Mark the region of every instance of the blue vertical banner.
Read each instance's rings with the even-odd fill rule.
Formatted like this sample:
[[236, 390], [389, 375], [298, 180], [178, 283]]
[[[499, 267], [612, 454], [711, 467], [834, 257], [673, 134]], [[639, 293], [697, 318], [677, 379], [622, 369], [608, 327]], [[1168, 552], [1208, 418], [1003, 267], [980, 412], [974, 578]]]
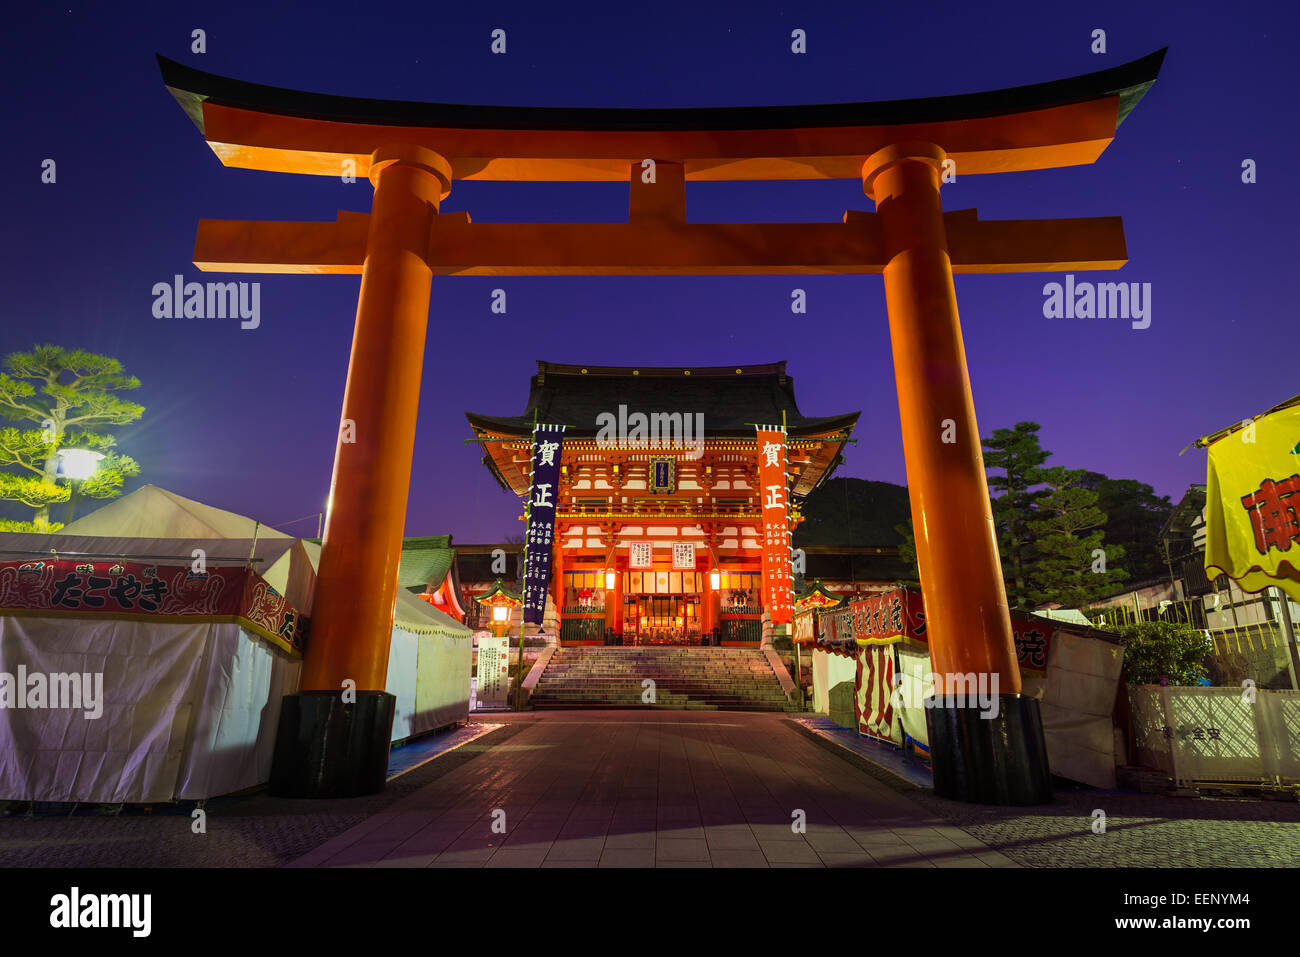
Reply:
[[538, 424], [534, 427], [531, 482], [528, 503], [528, 524], [525, 542], [526, 558], [523, 620], [527, 623], [540, 625], [543, 621], [551, 572], [562, 449], [565, 426]]

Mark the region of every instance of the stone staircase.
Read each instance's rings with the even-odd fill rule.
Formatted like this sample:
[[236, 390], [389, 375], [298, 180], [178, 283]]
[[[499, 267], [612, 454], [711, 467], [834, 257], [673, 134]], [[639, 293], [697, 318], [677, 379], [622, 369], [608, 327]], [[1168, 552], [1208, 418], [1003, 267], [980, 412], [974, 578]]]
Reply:
[[[530, 699], [535, 709], [613, 708], [760, 711], [798, 711], [797, 704], [788, 700], [771, 665], [760, 650], [749, 648], [701, 647], [578, 647], [559, 648], [550, 660]], [[654, 703], [643, 703], [644, 679], [654, 680]]]

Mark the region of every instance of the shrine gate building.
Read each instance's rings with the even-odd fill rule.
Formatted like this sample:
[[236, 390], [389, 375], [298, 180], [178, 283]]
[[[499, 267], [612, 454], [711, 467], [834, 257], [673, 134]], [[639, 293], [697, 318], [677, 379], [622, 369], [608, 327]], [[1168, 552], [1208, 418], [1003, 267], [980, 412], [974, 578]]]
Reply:
[[753, 366], [648, 368], [581, 366], [539, 362], [525, 410], [516, 416], [466, 415], [485, 452], [483, 461], [502, 486], [524, 499], [529, 493], [533, 425], [536, 420], [566, 426], [556, 498], [551, 589], [560, 644], [712, 644], [758, 646], [762, 638], [764, 605], [763, 508], [760, 494], [758, 424], [785, 425], [788, 534], [799, 524], [799, 501], [833, 473], [860, 413], [807, 417], [800, 412], [785, 362]]

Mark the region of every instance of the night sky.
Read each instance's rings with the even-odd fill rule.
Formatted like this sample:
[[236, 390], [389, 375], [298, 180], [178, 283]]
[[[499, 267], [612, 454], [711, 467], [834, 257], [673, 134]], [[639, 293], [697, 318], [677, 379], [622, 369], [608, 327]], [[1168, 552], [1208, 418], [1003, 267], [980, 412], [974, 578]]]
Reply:
[[[945, 209], [978, 207], [982, 219], [1123, 215], [1131, 262], [1121, 271], [1076, 278], [1152, 283], [1152, 326], [1135, 331], [1126, 320], [1043, 318], [1043, 274], [957, 277], [957, 290], [981, 433], [1032, 418], [1054, 463], [1147, 482], [1175, 499], [1205, 476], [1205, 452], [1177, 453], [1199, 436], [1262, 411], [1298, 392], [1295, 268], [1297, 8], [1292, 4], [737, 4], [727, 13], [706, 4], [328, 4], [169, 4], [22, 6], [9, 7], [0, 50], [5, 148], [2, 353], [48, 342], [115, 355], [140, 380], [144, 419], [118, 432], [121, 448], [140, 461], [146, 482], [310, 536], [327, 494], [360, 277], [202, 275], [190, 262], [198, 219], [332, 220], [339, 209], [369, 210], [370, 184], [223, 168], [162, 84], [154, 53], [247, 81], [328, 93], [409, 100], [510, 105], [679, 108], [865, 101], [973, 92], [1091, 73], [1170, 47], [1160, 78], [1095, 166], [963, 179], [944, 187]], [[882, 281], [869, 277], [434, 278], [407, 532], [481, 543], [519, 533], [518, 506], [481, 465], [463, 412], [521, 413], [537, 359], [587, 364], [697, 366], [787, 361], [805, 415], [863, 411], [842, 475], [905, 483]], [[872, 210], [857, 180], [688, 185], [688, 216], [695, 221], [838, 221], [846, 208]], [[442, 211], [469, 210], [476, 222], [625, 220], [626, 185], [455, 183]], [[151, 287], [180, 273], [188, 280], [261, 279], [261, 328], [244, 332], [236, 320], [154, 319]], [[808, 315], [791, 315], [790, 290], [808, 290]], [[507, 289], [508, 315], [490, 313], [490, 291]], [[507, 30], [507, 55], [490, 53], [490, 32]], [[42, 159], [57, 160], [57, 184], [41, 184]], [[194, 28], [207, 31], [207, 54], [189, 52]], [[1107, 54], [1089, 52], [1094, 28], [1107, 31]], [[808, 53], [789, 52], [793, 29], [806, 30]], [[1244, 158], [1258, 163], [1258, 183], [1241, 183]]]

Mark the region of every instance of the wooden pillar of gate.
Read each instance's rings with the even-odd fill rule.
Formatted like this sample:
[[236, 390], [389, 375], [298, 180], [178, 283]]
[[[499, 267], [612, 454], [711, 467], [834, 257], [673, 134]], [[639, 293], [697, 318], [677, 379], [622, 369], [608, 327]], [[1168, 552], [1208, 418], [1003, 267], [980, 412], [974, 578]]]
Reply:
[[[552, 590], [555, 609], [555, 641], [558, 646], [564, 615], [564, 605], [567, 597], [564, 576], [563, 555], [564, 533], [563, 528], [557, 517], [553, 531], [552, 560]], [[576, 589], [574, 597], [576, 600]]]
[[442, 156], [418, 146], [377, 149], [371, 158], [370, 179], [375, 188], [311, 623], [301, 677], [301, 693], [284, 698], [271, 781], [273, 794], [304, 797], [351, 796], [383, 790], [395, 700], [385, 689], [413, 451], [432, 273], [428, 259], [429, 229], [451, 184], [452, 168]]
[[884, 278], [910, 500], [936, 696], [935, 707], [928, 709], [936, 793], [967, 800], [1026, 805], [1051, 799], [1051, 785], [1037, 701], [1021, 695], [1021, 685], [959, 319], [940, 196], [940, 173], [946, 154], [929, 143], [904, 143], [884, 148], [868, 158], [863, 167], [864, 191], [876, 202], [885, 248]]

